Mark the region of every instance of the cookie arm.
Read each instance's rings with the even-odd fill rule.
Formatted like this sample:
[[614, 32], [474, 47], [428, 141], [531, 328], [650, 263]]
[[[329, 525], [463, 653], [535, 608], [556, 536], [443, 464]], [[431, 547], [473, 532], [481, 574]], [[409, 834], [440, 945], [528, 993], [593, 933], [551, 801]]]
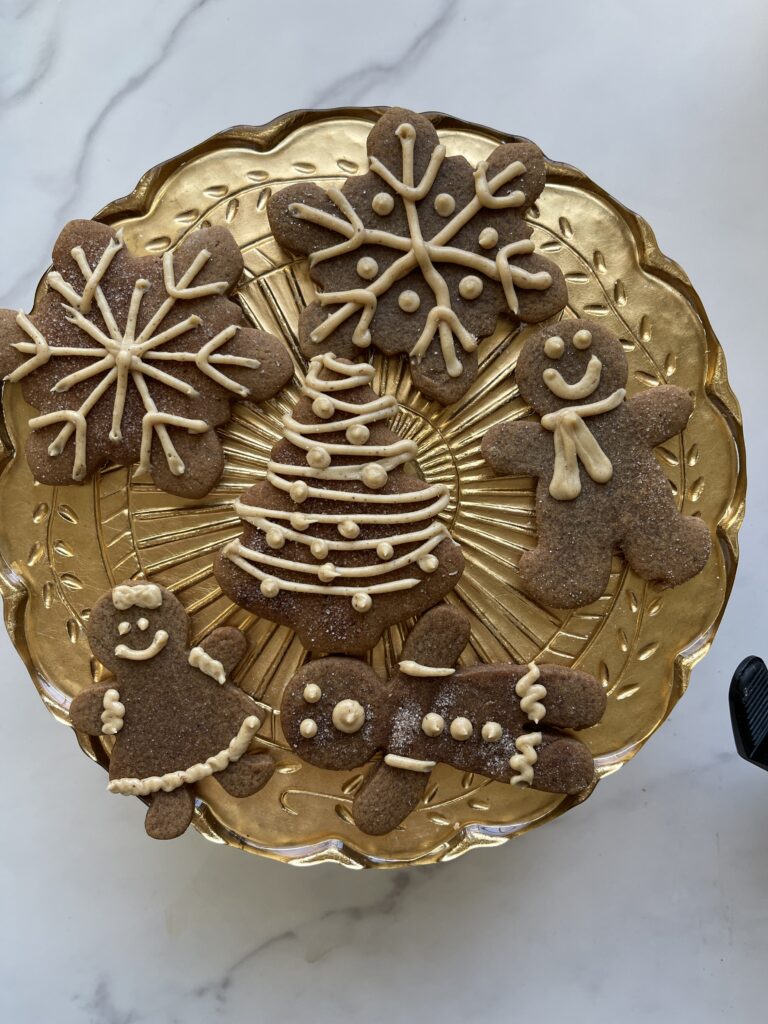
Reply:
[[469, 622], [465, 615], [457, 609], [446, 605], [440, 605], [423, 615], [409, 635], [402, 652], [401, 662], [410, 662], [430, 667], [443, 668], [453, 668], [470, 639], [470, 629]]
[[410, 771], [391, 767], [382, 761], [372, 769], [354, 799], [352, 806], [352, 815], [356, 825], [365, 833], [371, 835], [383, 835], [392, 831], [416, 808], [425, 790], [430, 773]]
[[658, 445], [684, 430], [695, 405], [689, 394], [681, 388], [671, 385], [663, 385], [647, 391], [632, 398], [628, 402], [636, 428], [643, 438], [652, 446]]
[[232, 627], [219, 627], [206, 636], [198, 646], [205, 654], [223, 667], [225, 675], [229, 675], [244, 655], [247, 647], [246, 638], [240, 630]]
[[536, 422], [503, 422], [490, 429], [484, 438], [481, 447], [481, 455], [498, 475], [517, 475], [540, 476], [544, 468], [547, 440], [551, 446], [551, 436]]
[[96, 736], [101, 735], [102, 731], [103, 721], [101, 716], [104, 711], [104, 697], [108, 690], [116, 688], [117, 684], [113, 682], [105, 685], [92, 686], [81, 692], [73, 699], [69, 710], [70, 722], [74, 728], [89, 735]]

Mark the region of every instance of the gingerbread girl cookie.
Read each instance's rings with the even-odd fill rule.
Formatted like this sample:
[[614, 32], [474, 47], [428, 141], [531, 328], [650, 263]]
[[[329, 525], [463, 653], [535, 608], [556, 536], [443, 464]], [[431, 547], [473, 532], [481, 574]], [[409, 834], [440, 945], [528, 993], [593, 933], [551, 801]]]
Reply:
[[226, 678], [245, 653], [246, 641], [241, 631], [227, 627], [217, 628], [197, 646], [189, 648], [190, 619], [184, 607], [169, 591], [157, 584], [127, 582], [116, 587], [93, 607], [88, 626], [88, 640], [95, 655], [115, 677], [111, 683], [89, 687], [74, 698], [69, 711], [72, 726], [90, 735], [115, 735], [109, 768], [109, 792], [149, 798], [150, 804], [145, 824], [148, 835], [159, 840], [181, 835], [191, 822], [195, 808], [194, 783], [215, 774], [220, 785], [234, 797], [246, 797], [260, 790], [273, 774], [273, 760], [267, 752], [250, 752], [251, 743], [261, 723], [256, 703]]
[[591, 675], [555, 665], [488, 664], [456, 668], [456, 663], [469, 638], [469, 625], [463, 613], [444, 605], [425, 614], [408, 637], [397, 669], [385, 683], [365, 662], [337, 656], [310, 662], [301, 668], [286, 687], [281, 708], [281, 724], [289, 745], [303, 760], [322, 768], [347, 770], [362, 766], [381, 750], [384, 757], [369, 770], [352, 803], [352, 816], [359, 829], [374, 836], [392, 831], [415, 808], [425, 791], [430, 773], [438, 762], [514, 785], [526, 785], [549, 792], [575, 794], [587, 789], [594, 781], [594, 764], [589, 749], [577, 738], [556, 733], [556, 729], [580, 730], [598, 723], [607, 704], [603, 688]]
[[527, 340], [517, 361], [516, 376], [521, 395], [541, 419], [502, 423], [491, 429], [482, 442], [482, 455], [497, 474], [526, 475], [538, 477], [536, 504], [538, 546], [521, 557], [519, 572], [527, 591], [541, 604], [567, 609], [589, 604], [605, 593], [613, 551], [620, 547], [633, 571], [647, 580], [666, 587], [679, 585], [703, 570], [711, 549], [710, 533], [704, 521], [681, 515], [653, 449], [684, 429], [694, 407], [691, 397], [679, 387], [664, 385], [626, 399], [627, 363], [620, 341], [607, 330], [591, 321], [562, 321]]
[[239, 307], [225, 296], [236, 286], [244, 268], [241, 253], [228, 229], [217, 227], [194, 232], [173, 252], [139, 258], [129, 254], [121, 231], [93, 221], [72, 221], [61, 231], [53, 250], [54, 269], [46, 276], [47, 289], [30, 315], [0, 309], [0, 374], [10, 383], [21, 382], [25, 399], [42, 413], [32, 418], [26, 456], [37, 481], [55, 485], [79, 483], [103, 463], [138, 464], [138, 475], [148, 475], [163, 490], [186, 497], [202, 497], [218, 482], [224, 466], [223, 450], [214, 428], [228, 420], [233, 399], [257, 401], [273, 396], [293, 375], [289, 351], [274, 336], [249, 328]]
[[546, 173], [542, 152], [531, 142], [502, 143], [474, 168], [462, 155], [448, 156], [429, 117], [394, 107], [381, 117], [368, 136], [369, 172], [348, 178], [341, 188], [323, 189], [312, 183], [294, 184], [272, 195], [268, 205], [269, 221], [277, 241], [291, 252], [309, 256], [310, 275], [319, 288], [318, 299], [301, 314], [299, 342], [307, 358], [329, 351], [354, 360], [372, 346], [387, 354], [409, 354], [413, 381], [425, 395], [447, 405], [463, 396], [477, 374], [477, 342], [493, 332], [501, 314], [515, 322], [541, 323], [564, 307], [567, 296], [563, 275], [553, 263], [536, 252], [525, 214], [544, 188]]

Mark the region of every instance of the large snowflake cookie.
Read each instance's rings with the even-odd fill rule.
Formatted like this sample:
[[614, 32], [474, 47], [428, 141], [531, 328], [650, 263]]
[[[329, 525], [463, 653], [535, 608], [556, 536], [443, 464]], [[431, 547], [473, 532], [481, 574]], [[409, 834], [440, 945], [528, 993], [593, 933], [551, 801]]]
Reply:
[[482, 454], [497, 474], [537, 476], [536, 508], [538, 545], [522, 556], [518, 571], [527, 590], [539, 603], [565, 609], [591, 603], [603, 594], [608, 582], [613, 551], [620, 547], [632, 569], [645, 579], [665, 587], [681, 584], [704, 569], [712, 545], [707, 525], [700, 519], [681, 514], [653, 449], [684, 429], [694, 408], [688, 392], [666, 384], [626, 399], [627, 361], [620, 341], [606, 329], [588, 320], [563, 321], [539, 332], [524, 344], [515, 371], [521, 396], [541, 419], [501, 423], [490, 430], [482, 441]]
[[306, 647], [319, 652], [361, 653], [374, 646], [386, 627], [427, 610], [456, 585], [463, 569], [463, 556], [440, 517], [450, 502], [447, 485], [426, 482], [405, 470], [417, 453], [416, 442], [393, 433], [386, 424], [399, 410], [395, 397], [377, 395], [370, 386], [375, 371], [369, 364], [339, 360], [327, 353], [312, 360], [298, 405], [283, 418], [284, 438], [273, 449], [265, 480], [248, 491], [234, 507], [246, 526], [241, 537], [226, 544], [216, 561], [216, 576], [224, 591], [236, 602], [264, 618], [293, 627]]
[[410, 634], [395, 672], [384, 683], [370, 666], [356, 659], [333, 657], [310, 662], [295, 675], [286, 688], [281, 707], [281, 724], [289, 745], [303, 760], [323, 768], [347, 770], [363, 766], [380, 750], [384, 755], [367, 773], [352, 802], [352, 816], [359, 829], [370, 834], [384, 834], [398, 826], [422, 798], [432, 770], [440, 762], [505, 783], [571, 795], [587, 789], [594, 780], [594, 763], [589, 749], [578, 739], [554, 730], [580, 730], [598, 723], [607, 703], [599, 681], [582, 672], [555, 665], [487, 664], [456, 668], [456, 664], [469, 639], [469, 623], [459, 610], [442, 606], [425, 614]]
[[218, 627], [197, 646], [189, 648], [190, 619], [182, 605], [167, 589], [153, 583], [128, 583], [118, 585], [97, 603], [89, 618], [88, 639], [96, 658], [115, 675], [109, 683], [89, 687], [75, 697], [69, 710], [72, 725], [90, 735], [116, 736], [109, 767], [109, 792], [148, 798], [150, 804], [145, 824], [148, 835], [158, 839], [173, 838], [186, 831], [195, 810], [194, 784], [212, 775], [231, 796], [246, 797], [258, 791], [271, 777], [274, 765], [270, 754], [248, 749], [261, 723], [257, 704], [227, 678], [246, 650], [244, 634], [230, 627]]
[[474, 169], [462, 155], [448, 157], [429, 118], [395, 107], [382, 116], [368, 136], [369, 171], [347, 179], [342, 188], [323, 189], [312, 183], [295, 184], [272, 195], [268, 207], [269, 222], [278, 242], [292, 252], [309, 256], [310, 275], [319, 288], [319, 298], [302, 313], [299, 333], [302, 350], [308, 358], [327, 351], [356, 360], [371, 345], [388, 354], [408, 353], [413, 380], [423, 393], [447, 405], [463, 396], [477, 374], [477, 342], [492, 333], [502, 313], [522, 322], [539, 323], [564, 308], [567, 296], [564, 277], [551, 261], [536, 253], [524, 215], [545, 187], [545, 161], [539, 149], [529, 141], [500, 145]]
[[273, 336], [248, 328], [240, 308], [226, 297], [240, 279], [244, 262], [232, 236], [225, 228], [209, 228], [190, 235], [177, 250], [158, 257], [133, 258], [124, 244], [122, 233], [94, 221], [72, 221], [61, 231], [53, 250], [54, 269], [46, 276], [47, 288], [31, 315], [0, 310], [0, 371], [9, 382], [22, 382], [25, 399], [41, 413], [30, 420], [32, 431], [27, 446], [27, 458], [37, 481], [57, 485], [79, 482], [103, 463], [138, 464], [139, 475], [149, 474], [158, 487], [181, 496], [198, 497], [207, 493], [220, 478], [224, 463], [222, 446], [213, 428], [227, 420], [233, 399], [260, 400], [274, 395], [293, 375], [289, 351]]

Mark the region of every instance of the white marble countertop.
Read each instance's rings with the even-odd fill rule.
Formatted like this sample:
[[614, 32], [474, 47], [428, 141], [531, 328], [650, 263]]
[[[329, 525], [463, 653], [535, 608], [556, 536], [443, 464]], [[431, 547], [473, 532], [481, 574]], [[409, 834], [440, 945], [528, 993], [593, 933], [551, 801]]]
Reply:
[[768, 10], [762, 0], [671, 0], [525, 3], [389, 0], [382, 4], [220, 1], [1, 0], [0, 7], [0, 232], [0, 304], [27, 308], [59, 225], [129, 191], [146, 168], [237, 122], [261, 123], [292, 107], [380, 103], [441, 110], [534, 138], [549, 155], [577, 164], [652, 223], [663, 250], [683, 264], [706, 303], [744, 411], [750, 456], [750, 501], [738, 581], [712, 653], [694, 672], [691, 690], [647, 748], [577, 811], [513, 844], [434, 868], [378, 874], [323, 867], [302, 872], [209, 845], [193, 832], [169, 845], [145, 839], [141, 805], [104, 797], [104, 777], [82, 756], [71, 734], [49, 720], [5, 634], [0, 639], [4, 696], [0, 738], [3, 760], [1, 887], [0, 1015], [4, 1021], [119, 1024], [240, 1020], [410, 1022], [514, 1019], [522, 1011], [573, 1021], [745, 1021], [764, 1012], [768, 933], [768, 776], [742, 762], [734, 752], [725, 700], [730, 674], [743, 655], [759, 651], [768, 613], [765, 582], [767, 455], [759, 424], [765, 417], [765, 182], [768, 135], [765, 100]]

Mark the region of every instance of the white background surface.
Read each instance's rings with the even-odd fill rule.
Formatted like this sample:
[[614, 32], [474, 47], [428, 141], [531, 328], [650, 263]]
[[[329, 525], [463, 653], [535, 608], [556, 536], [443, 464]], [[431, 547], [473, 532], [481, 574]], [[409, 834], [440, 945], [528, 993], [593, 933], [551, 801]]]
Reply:
[[651, 222], [663, 250], [684, 266], [707, 305], [744, 412], [750, 456], [750, 499], [737, 584], [713, 651], [696, 670], [689, 693], [645, 750], [572, 814], [509, 845], [434, 868], [386, 873], [293, 869], [208, 845], [193, 832], [170, 844], [152, 843], [143, 834], [143, 805], [106, 796], [103, 775], [79, 752], [72, 734], [49, 720], [5, 634], [0, 639], [2, 787], [0, 1014], [5, 1022], [124, 1024], [242, 1020], [403, 1022], [543, 1019], [566, 1014], [571, 1022], [745, 1021], [765, 1014], [768, 953], [768, 776], [736, 758], [725, 699], [731, 671], [746, 653], [766, 653], [765, 315], [768, 8], [763, 0], [618, 2], [503, 0], [355, 3], [152, 0], [0, 0], [0, 304], [28, 308], [59, 226], [129, 192], [144, 169], [237, 122], [260, 123], [294, 107], [379, 103], [442, 110], [535, 139], [550, 156], [576, 164]]

